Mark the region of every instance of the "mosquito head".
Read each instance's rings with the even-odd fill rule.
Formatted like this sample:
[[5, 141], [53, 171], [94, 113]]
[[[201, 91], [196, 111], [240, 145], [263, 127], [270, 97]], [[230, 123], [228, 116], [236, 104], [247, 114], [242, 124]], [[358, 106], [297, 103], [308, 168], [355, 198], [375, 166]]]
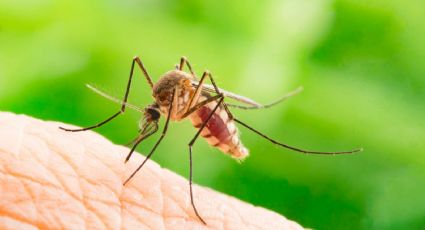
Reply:
[[159, 120], [161, 115], [160, 112], [159, 107], [155, 102], [154, 104], [147, 106], [144, 111], [144, 119], [142, 119], [146, 121], [146, 123], [150, 123], [155, 122], [156, 124]]
[[148, 106], [144, 109], [144, 115], [139, 124], [139, 131], [140, 135], [137, 139], [139, 143], [140, 142], [156, 132], [158, 129], [158, 123], [160, 118], [160, 114], [158, 105], [157, 104], [153, 104]]
[[130, 158], [136, 147], [144, 140], [149, 137], [153, 134], [158, 130], [158, 124], [160, 116], [159, 109], [156, 103], [146, 107], [143, 112], [144, 114], [143, 118], [140, 120], [139, 125], [139, 135], [133, 140], [129, 143], [126, 145], [133, 145], [132, 149], [125, 159], [126, 163]]

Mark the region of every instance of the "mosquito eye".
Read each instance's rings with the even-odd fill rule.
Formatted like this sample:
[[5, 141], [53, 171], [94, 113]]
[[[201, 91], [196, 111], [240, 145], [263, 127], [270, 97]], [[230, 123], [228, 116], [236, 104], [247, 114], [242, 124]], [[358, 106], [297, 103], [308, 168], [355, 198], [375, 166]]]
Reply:
[[159, 111], [158, 111], [155, 109], [148, 109], [147, 111], [149, 114], [152, 120], [158, 120], [160, 118], [160, 114]]
[[168, 99], [166, 94], [160, 94], [159, 97], [159, 101], [163, 103], [167, 101]]

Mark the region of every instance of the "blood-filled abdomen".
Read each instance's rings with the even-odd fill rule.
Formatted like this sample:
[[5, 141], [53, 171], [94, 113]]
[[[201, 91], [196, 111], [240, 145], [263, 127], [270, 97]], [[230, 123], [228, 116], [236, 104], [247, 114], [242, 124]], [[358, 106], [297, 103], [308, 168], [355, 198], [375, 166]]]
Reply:
[[206, 121], [206, 124], [201, 133], [201, 136], [205, 138], [210, 145], [215, 147], [221, 150], [221, 151], [230, 155], [234, 158], [241, 159], [245, 158], [249, 154], [247, 149], [243, 145], [240, 140], [238, 130], [235, 125], [234, 121], [230, 119], [224, 108], [222, 106], [218, 107], [214, 114], [213, 114], [209, 120], [208, 119], [217, 103], [215, 101], [201, 107], [190, 116], [193, 126], [199, 129]]

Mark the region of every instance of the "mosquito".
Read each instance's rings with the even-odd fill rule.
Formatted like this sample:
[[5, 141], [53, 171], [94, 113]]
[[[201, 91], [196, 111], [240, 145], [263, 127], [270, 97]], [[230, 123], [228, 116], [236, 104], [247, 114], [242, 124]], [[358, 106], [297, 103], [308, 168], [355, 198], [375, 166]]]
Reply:
[[[203, 137], [210, 145], [238, 160], [244, 160], [249, 154], [248, 149], [242, 144], [236, 123], [264, 138], [276, 145], [304, 154], [348, 154], [362, 151], [362, 148], [347, 151], [327, 152], [305, 150], [282, 143], [271, 138], [238, 119], [230, 112], [229, 107], [241, 109], [264, 109], [275, 105], [300, 92], [302, 87], [280, 98], [272, 103], [263, 105], [253, 100], [222, 89], [217, 87], [212, 75], [209, 71], [204, 71], [199, 81], [186, 57], [181, 58], [179, 63], [173, 70], [166, 72], [155, 84], [140, 59], [137, 55], [132, 61], [130, 72], [123, 100], [116, 99], [94, 88], [89, 86], [94, 91], [112, 100], [121, 104], [120, 110], [101, 122], [89, 127], [78, 129], [59, 128], [66, 131], [75, 132], [90, 130], [102, 126], [125, 112], [127, 106], [143, 113], [143, 117], [140, 122], [138, 136], [131, 142], [132, 147], [124, 162], [129, 160], [136, 148], [140, 143], [158, 131], [161, 114], [166, 117], [165, 123], [161, 135], [143, 161], [133, 173], [124, 181], [123, 185], [127, 184], [145, 164], [151, 157], [167, 133], [169, 121], [180, 121], [188, 118], [197, 130], [195, 135], [188, 144], [189, 150], [189, 191], [191, 204], [195, 214], [202, 223], [206, 225], [206, 223], [197, 210], [193, 197], [192, 178], [193, 167], [192, 162], [192, 148], [199, 136]], [[147, 82], [151, 89], [154, 102], [142, 109], [132, 105], [127, 102], [130, 91], [134, 70], [136, 65], [140, 68]], [[225, 98], [233, 99], [245, 105], [228, 104], [224, 101]], [[211, 85], [204, 83], [207, 78], [211, 81]], [[183, 71], [185, 64], [189, 72]]]

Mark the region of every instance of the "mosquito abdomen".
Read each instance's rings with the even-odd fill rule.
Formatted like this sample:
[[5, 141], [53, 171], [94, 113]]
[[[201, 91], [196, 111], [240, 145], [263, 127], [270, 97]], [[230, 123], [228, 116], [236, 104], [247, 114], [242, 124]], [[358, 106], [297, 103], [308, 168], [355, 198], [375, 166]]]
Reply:
[[[219, 107], [206, 124], [204, 128], [201, 133], [201, 136], [205, 138], [210, 145], [215, 147], [219, 149], [223, 152], [228, 154], [234, 158], [239, 159], [243, 159], [249, 155], [248, 151], [243, 145], [240, 140], [238, 130], [233, 120], [231, 120], [223, 107]], [[191, 115], [191, 119], [193, 126], [199, 129], [206, 120], [207, 120], [213, 109], [217, 104], [217, 102], [213, 102], [201, 107]]]

